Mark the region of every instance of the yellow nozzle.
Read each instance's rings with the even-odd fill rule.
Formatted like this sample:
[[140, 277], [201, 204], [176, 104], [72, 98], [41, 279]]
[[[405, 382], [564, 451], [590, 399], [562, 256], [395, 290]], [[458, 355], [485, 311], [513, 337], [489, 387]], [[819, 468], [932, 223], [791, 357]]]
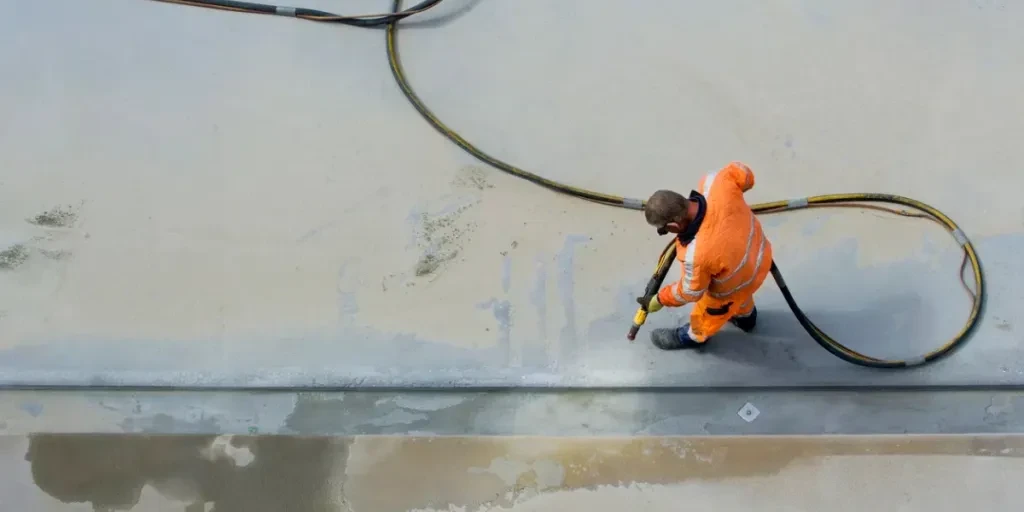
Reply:
[[635, 338], [642, 324], [645, 322], [648, 312], [641, 308], [635, 313], [633, 324], [627, 335], [627, 339], [632, 342]]
[[648, 312], [642, 308], [638, 308], [633, 320], [634, 325], [640, 326], [644, 324], [648, 315]]

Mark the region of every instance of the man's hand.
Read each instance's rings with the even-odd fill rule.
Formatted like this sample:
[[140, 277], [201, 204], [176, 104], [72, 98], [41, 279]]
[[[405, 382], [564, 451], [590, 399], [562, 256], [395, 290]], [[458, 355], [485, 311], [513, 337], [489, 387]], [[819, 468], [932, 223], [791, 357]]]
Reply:
[[650, 301], [647, 308], [648, 312], [651, 313], [657, 312], [663, 308], [663, 306], [660, 302], [656, 294]]

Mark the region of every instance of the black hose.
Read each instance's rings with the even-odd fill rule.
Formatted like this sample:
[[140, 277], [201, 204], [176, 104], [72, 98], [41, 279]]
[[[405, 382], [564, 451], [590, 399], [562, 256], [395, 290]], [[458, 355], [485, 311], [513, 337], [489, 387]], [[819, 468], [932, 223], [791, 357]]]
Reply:
[[439, 4], [443, 0], [425, 0], [406, 10], [400, 10], [390, 13], [363, 15], [341, 15], [325, 11], [300, 7], [286, 7], [269, 4], [231, 0], [154, 0], [162, 2], [254, 14], [279, 15], [329, 23], [338, 23], [346, 25], [362, 27], [377, 27], [391, 24], [412, 15], [421, 13]]

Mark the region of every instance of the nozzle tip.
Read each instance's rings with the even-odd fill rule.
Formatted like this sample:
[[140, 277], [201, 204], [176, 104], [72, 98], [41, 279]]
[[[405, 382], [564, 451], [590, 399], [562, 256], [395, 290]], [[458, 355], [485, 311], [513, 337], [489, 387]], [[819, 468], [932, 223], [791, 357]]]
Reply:
[[640, 326], [636, 325], [633, 325], [629, 331], [626, 336], [629, 341], [634, 341], [639, 330]]

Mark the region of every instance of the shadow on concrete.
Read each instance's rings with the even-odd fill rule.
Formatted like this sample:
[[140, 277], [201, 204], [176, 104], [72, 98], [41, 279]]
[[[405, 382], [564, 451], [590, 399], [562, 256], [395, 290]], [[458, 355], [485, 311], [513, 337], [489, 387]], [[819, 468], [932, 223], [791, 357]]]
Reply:
[[[186, 503], [185, 512], [210, 510], [214, 512], [319, 511], [337, 510], [339, 491], [330, 489], [329, 478], [336, 460], [344, 467], [348, 448], [347, 441], [318, 438], [263, 436], [258, 437], [79, 435], [32, 435], [25, 459], [30, 462], [33, 480], [41, 490], [64, 503], [90, 503], [94, 510], [132, 509], [139, 501], [144, 487], [150, 485], [166, 498]], [[212, 502], [213, 508], [203, 505]]]
[[[828, 335], [850, 348], [874, 357], [903, 358], [920, 355], [939, 346], [945, 339], [928, 340], [931, 333], [923, 313], [919, 297], [909, 294], [905, 296], [888, 297], [860, 309], [844, 311], [804, 310], [808, 317]], [[746, 365], [775, 370], [790, 370], [827, 365], [845, 365], [816, 343], [798, 322], [789, 309], [759, 310], [757, 329], [749, 335], [729, 325], [719, 332], [705, 350], [705, 354]]]

